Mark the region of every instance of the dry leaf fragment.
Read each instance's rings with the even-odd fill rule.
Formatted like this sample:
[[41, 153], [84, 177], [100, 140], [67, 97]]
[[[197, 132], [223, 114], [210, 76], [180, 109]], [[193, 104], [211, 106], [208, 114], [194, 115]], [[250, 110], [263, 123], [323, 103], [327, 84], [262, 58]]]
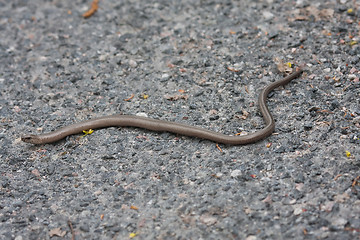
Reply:
[[324, 20], [328, 19], [333, 17], [334, 11], [333, 9], [325, 9], [319, 10], [316, 6], [312, 5], [305, 8], [306, 15], [309, 16], [314, 16], [315, 20], [315, 21]]
[[308, 20], [308, 17], [300, 15], [297, 15], [295, 18], [296, 21], [303, 21]]
[[351, 197], [346, 193], [341, 193], [343, 194], [339, 194], [335, 195], [334, 200], [335, 198], [335, 201], [339, 203], [343, 203], [348, 199]]
[[52, 237], [54, 236], [63, 237], [66, 235], [66, 231], [62, 231], [61, 228], [53, 228], [55, 229], [51, 229], [49, 233], [49, 236]]
[[287, 63], [284, 63], [282, 59], [278, 58], [274, 58], [274, 62], [275, 62], [279, 71], [279, 72], [284, 73], [291, 73], [292, 71], [291, 64]]
[[332, 18], [334, 13], [334, 9], [323, 9], [319, 11], [319, 17], [322, 19], [327, 19]]
[[137, 207], [133, 205], [132, 206], [131, 204], [130, 209], [134, 210], [138, 210], [138, 207]]
[[181, 99], [187, 100], [188, 99], [188, 95], [180, 95], [174, 94], [176, 95], [164, 95], [164, 98], [171, 101], [175, 101]]
[[213, 109], [211, 109], [210, 111], [209, 109], [209, 114], [212, 115], [213, 115], [217, 114], [217, 110]]
[[37, 177], [40, 178], [40, 173], [38, 169], [35, 169], [31, 171], [32, 174]]
[[230, 71], [235, 72], [240, 72], [240, 70], [238, 69], [233, 68], [228, 66], [229, 67], [225, 67]]
[[200, 221], [204, 224], [208, 226], [215, 224], [217, 222], [217, 218], [209, 215], [207, 214], [202, 214], [204, 215], [200, 216]]
[[300, 10], [300, 11], [297, 9], [294, 11], [293, 12], [295, 16], [292, 20], [291, 18], [290, 21], [307, 21], [309, 20], [309, 16], [313, 16], [315, 20], [316, 21], [323, 20], [327, 20], [333, 18], [334, 13], [334, 9], [323, 9], [319, 10], [316, 6], [312, 5], [310, 6], [309, 6]]
[[240, 118], [244, 120], [246, 120], [248, 118], [249, 114], [250, 113], [244, 110], [242, 110], [242, 114], [244, 114], [238, 118]]

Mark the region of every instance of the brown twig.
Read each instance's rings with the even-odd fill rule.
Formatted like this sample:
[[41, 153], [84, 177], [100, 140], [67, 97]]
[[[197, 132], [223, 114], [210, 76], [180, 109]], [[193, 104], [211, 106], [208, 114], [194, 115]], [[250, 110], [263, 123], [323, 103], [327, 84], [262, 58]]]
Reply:
[[129, 101], [133, 98], [134, 98], [135, 95], [134, 94], [130, 94], [132, 95], [128, 98], [124, 99], [124, 101]]
[[93, 1], [89, 10], [82, 15], [85, 18], [87, 18], [91, 16], [96, 12], [98, 8], [98, 4], [99, 0], [93, 0]]
[[357, 176], [354, 180], [352, 184], [352, 188], [353, 187], [357, 184], [358, 184], [358, 182], [360, 178], [360, 176]]
[[68, 225], [71, 231], [72, 237], [72, 238], [70, 239], [75, 240], [75, 234], [72, 224], [70, 220], [68, 220]]
[[324, 109], [325, 110], [319, 110], [315, 112], [320, 113], [326, 113], [333, 114], [335, 113], [328, 110]]
[[245, 86], [245, 90], [249, 95], [249, 91], [247, 87], [248, 86]]
[[334, 179], [335, 182], [340, 176], [341, 178], [342, 174], [340, 174], [336, 175], [336, 177]]

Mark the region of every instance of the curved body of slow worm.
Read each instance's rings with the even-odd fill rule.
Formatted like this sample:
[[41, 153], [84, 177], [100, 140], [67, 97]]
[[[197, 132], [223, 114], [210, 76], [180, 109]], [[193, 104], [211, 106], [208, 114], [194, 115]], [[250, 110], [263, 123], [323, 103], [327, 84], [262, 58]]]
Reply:
[[266, 105], [266, 100], [269, 93], [278, 86], [284, 85], [296, 78], [302, 73], [302, 69], [298, 70], [283, 79], [270, 84], [261, 91], [258, 101], [259, 107], [266, 124], [264, 128], [250, 134], [242, 136], [230, 136], [219, 133], [201, 128], [174, 122], [153, 119], [144, 117], [127, 115], [114, 115], [97, 118], [86, 121], [73, 124], [59, 129], [52, 132], [38, 135], [28, 135], [21, 137], [22, 141], [35, 144], [43, 144], [56, 142], [70, 135], [80, 133], [85, 130], [116, 126], [123, 127], [136, 127], [161, 132], [170, 132], [178, 134], [210, 140], [219, 143], [236, 145], [253, 143], [271, 135], [275, 127], [275, 123], [273, 118]]

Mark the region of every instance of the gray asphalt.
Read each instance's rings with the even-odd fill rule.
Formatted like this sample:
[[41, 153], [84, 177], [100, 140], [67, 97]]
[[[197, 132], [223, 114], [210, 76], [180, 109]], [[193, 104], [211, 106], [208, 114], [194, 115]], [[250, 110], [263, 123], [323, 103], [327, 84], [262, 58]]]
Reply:
[[[99, 10], [86, 19], [81, 16], [91, 5], [91, 1], [2, 0], [0, 4], [0, 213], [0, 239], [256, 239], [360, 239], [360, 132], [360, 48], [359, 1], [251, 1], [214, 0], [150, 1], [99, 1]], [[257, 96], [264, 86], [285, 76], [284, 71], [303, 66], [307, 67], [301, 77], [270, 93], [268, 104], [276, 122], [274, 135], [254, 144], [239, 146], [218, 145], [214, 142], [167, 133], [158, 133], [140, 129], [114, 127], [97, 130], [92, 134], [70, 136], [54, 144], [36, 146], [20, 141], [23, 134], [48, 132], [71, 123], [112, 114], [139, 115], [189, 124], [232, 135], [240, 132], [246, 134], [262, 128], [264, 123], [257, 106]]]

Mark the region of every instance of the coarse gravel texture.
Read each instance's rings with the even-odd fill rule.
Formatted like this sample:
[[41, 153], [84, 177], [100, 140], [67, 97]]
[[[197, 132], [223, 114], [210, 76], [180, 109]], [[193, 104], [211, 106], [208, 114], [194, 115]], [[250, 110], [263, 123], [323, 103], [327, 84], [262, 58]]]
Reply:
[[[360, 132], [360, 2], [349, 0], [312, 1], [246, 0], [146, 0], [100, 0], [98, 12], [86, 19], [81, 16], [91, 6], [91, 1], [35, 0], [0, 0], [0, 157], [0, 239], [158, 239], [360, 239]], [[141, 129], [112, 127], [98, 130], [87, 136], [75, 135], [53, 144], [35, 146], [21, 141], [22, 134], [48, 132], [62, 126], [90, 118], [118, 113], [136, 115], [185, 123], [229, 134], [255, 131], [265, 126], [257, 105], [257, 95], [265, 85], [284, 76], [281, 70], [285, 63], [291, 63], [294, 68], [305, 64], [306, 70], [299, 78], [269, 94], [268, 106], [276, 121], [275, 133], [266, 139], [250, 145], [229, 146], [220, 144], [218, 149], [214, 142], [167, 133], [157, 133]]]

